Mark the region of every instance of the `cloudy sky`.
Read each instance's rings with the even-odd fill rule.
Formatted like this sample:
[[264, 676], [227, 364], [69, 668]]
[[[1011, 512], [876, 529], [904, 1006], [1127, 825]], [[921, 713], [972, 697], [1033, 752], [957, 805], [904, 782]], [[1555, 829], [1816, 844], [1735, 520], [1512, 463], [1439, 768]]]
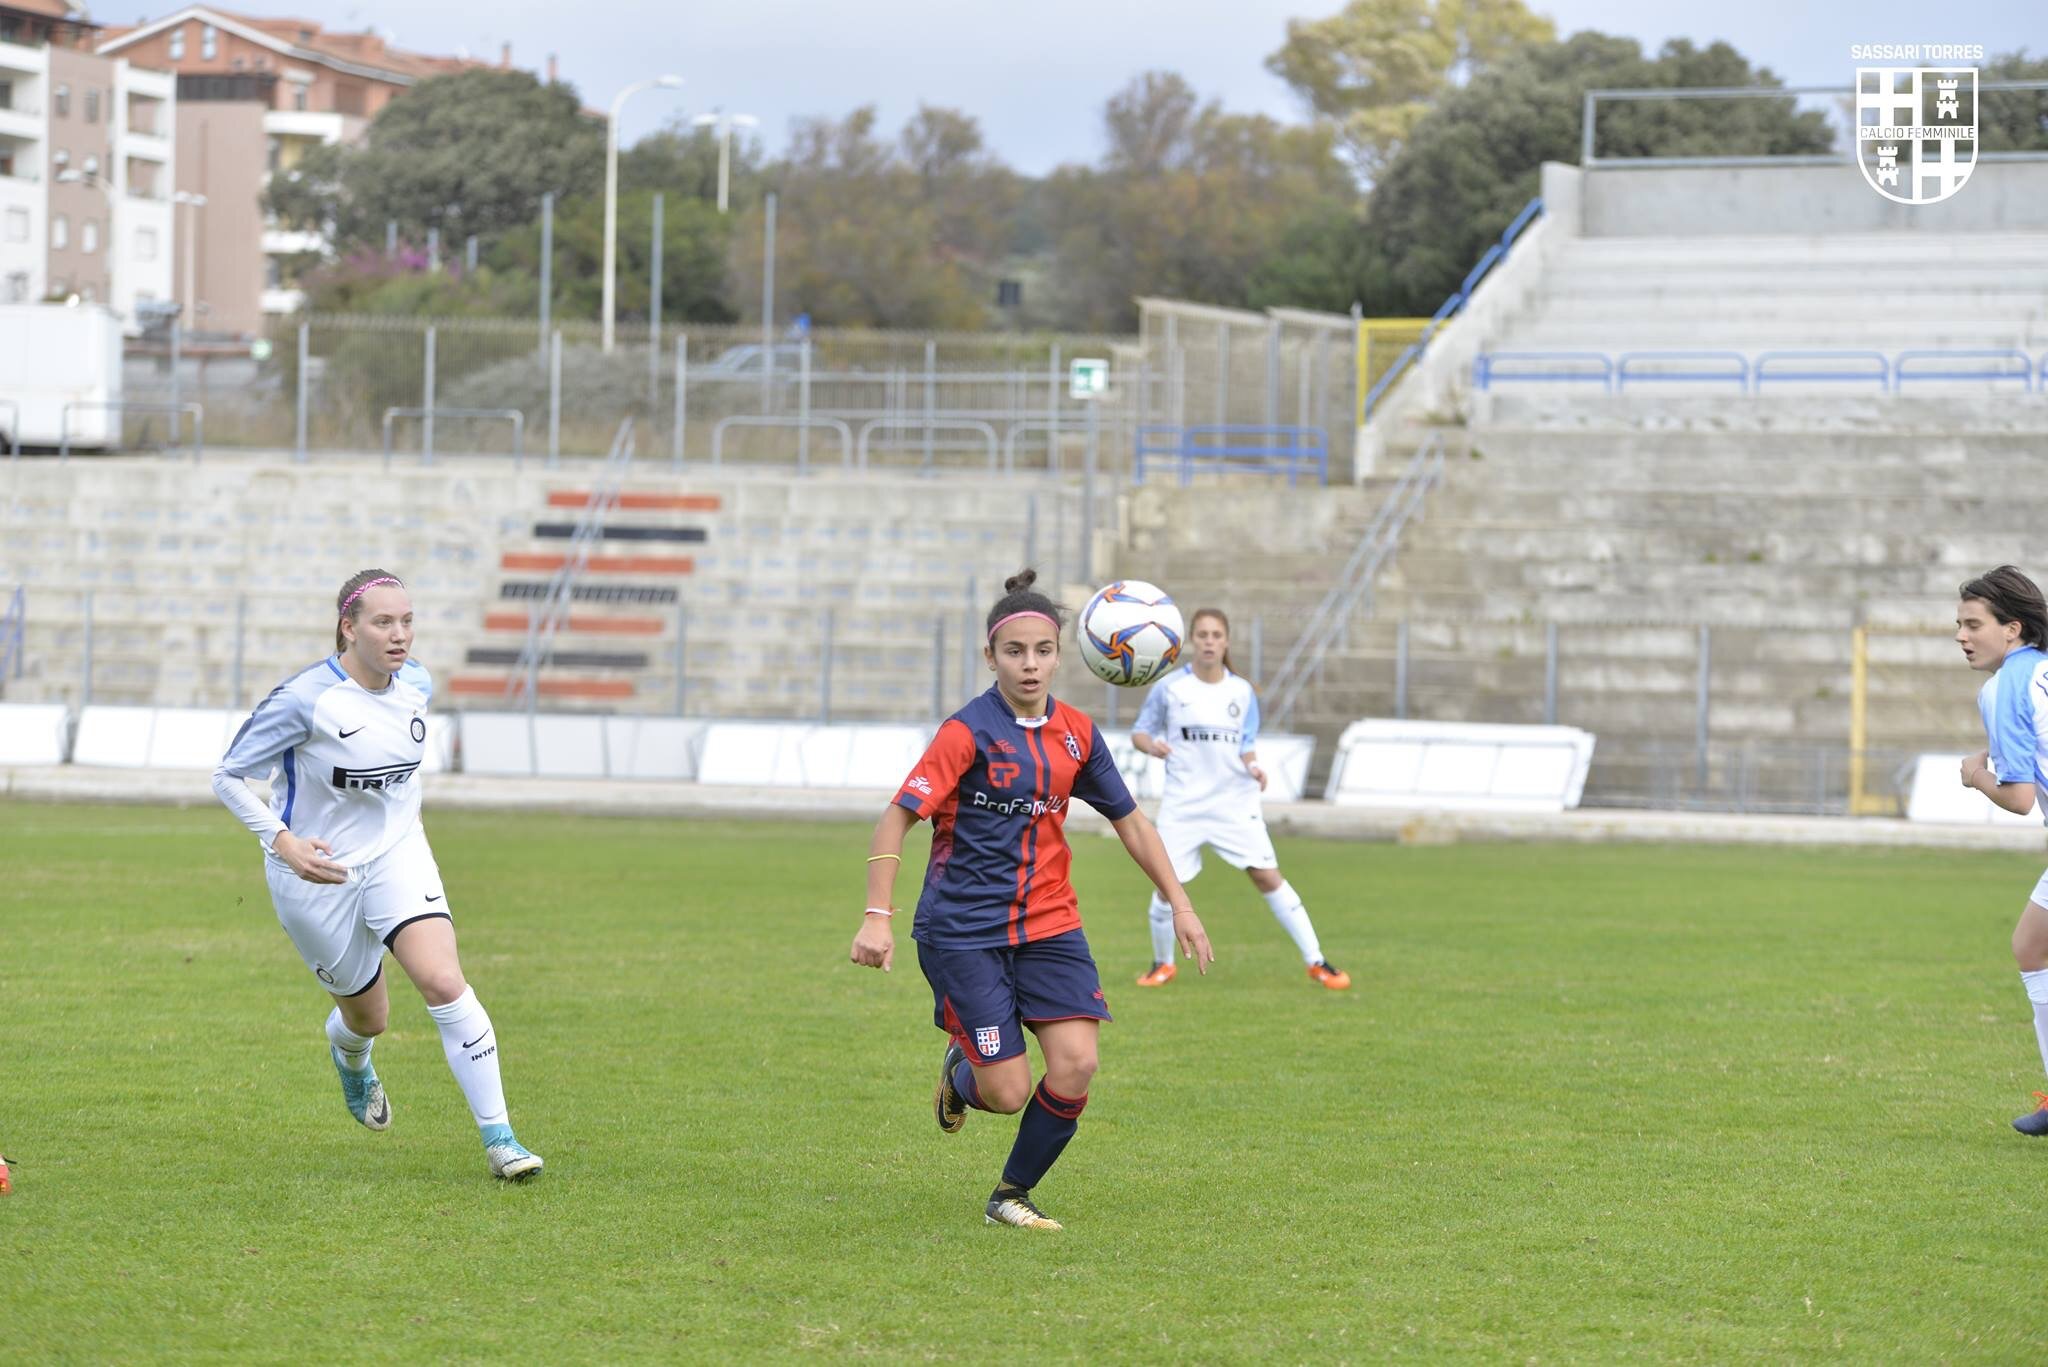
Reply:
[[[226, 0], [229, 11], [310, 15], [331, 28], [378, 28], [409, 49], [492, 58], [510, 41], [516, 65], [540, 71], [551, 52], [589, 105], [603, 107], [625, 83], [670, 71], [688, 81], [681, 92], [651, 91], [630, 101], [621, 129], [628, 142], [674, 115], [717, 108], [757, 115], [771, 150], [783, 146], [791, 119], [877, 104], [884, 128], [893, 132], [921, 102], [958, 108], [978, 117], [991, 146], [1016, 169], [1037, 174], [1064, 162], [1092, 162], [1101, 152], [1100, 111], [1105, 99], [1143, 69], [1172, 69], [1230, 109], [1298, 120], [1303, 112], [1286, 87], [1264, 70], [1263, 59], [1283, 42], [1287, 19], [1334, 14], [1344, 0], [1037, 0], [1030, 4], [969, 0], [707, 0], [680, 6], [664, 0], [600, 0], [587, 11], [552, 0], [326, 0]], [[1981, 43], [1990, 54], [2022, 48], [2048, 54], [2048, 0], [1973, 0], [1945, 7], [1916, 0], [1688, 0], [1533, 0], [1565, 32], [1588, 28], [1636, 37], [1649, 49], [1672, 37], [1729, 42], [1791, 84], [1846, 85], [1854, 71], [1851, 43]], [[105, 23], [134, 18], [100, 0], [93, 13]]]

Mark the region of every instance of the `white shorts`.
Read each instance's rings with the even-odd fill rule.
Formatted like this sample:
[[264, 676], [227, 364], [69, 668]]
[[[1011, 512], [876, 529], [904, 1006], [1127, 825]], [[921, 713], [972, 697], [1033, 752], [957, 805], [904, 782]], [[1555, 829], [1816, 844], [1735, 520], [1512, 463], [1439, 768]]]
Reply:
[[2035, 904], [2048, 909], [2048, 872], [2045, 872], [2037, 882], [2030, 899]]
[[1273, 869], [1279, 865], [1263, 816], [1254, 812], [1247, 817], [1235, 820], [1216, 819], [1180, 820], [1163, 816], [1157, 826], [1177, 879], [1186, 885], [1202, 871], [1202, 846], [1209, 846], [1228, 864], [1237, 869]]
[[383, 953], [399, 930], [415, 921], [435, 917], [451, 919], [440, 874], [423, 831], [415, 830], [379, 858], [351, 868], [343, 885], [306, 882], [276, 860], [266, 860], [266, 876], [278, 918], [306, 964], [327, 991], [346, 997], [367, 991], [381, 973]]

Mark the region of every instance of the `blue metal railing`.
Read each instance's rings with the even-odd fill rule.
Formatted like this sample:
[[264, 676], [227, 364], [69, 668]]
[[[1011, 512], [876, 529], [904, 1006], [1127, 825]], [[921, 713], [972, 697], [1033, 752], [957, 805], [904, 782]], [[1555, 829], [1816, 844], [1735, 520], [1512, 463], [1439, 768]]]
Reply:
[[25, 617], [25, 587], [17, 587], [13, 592], [6, 614], [0, 618], [0, 693], [4, 693], [5, 685], [10, 678], [18, 679], [22, 676], [24, 661], [23, 633]]
[[1892, 354], [1867, 350], [1769, 350], [1750, 357], [1735, 351], [1643, 350], [1613, 356], [1603, 351], [1521, 351], [1482, 353], [1473, 359], [1474, 388], [1484, 391], [1501, 384], [1598, 382], [1609, 392], [1622, 392], [1629, 383], [1695, 382], [1733, 384], [1738, 392], [1761, 394], [1767, 385], [1787, 383], [1874, 384], [1881, 393], [1894, 393], [1908, 383], [2018, 384], [2022, 392], [2048, 392], [2048, 353], [2037, 361], [2017, 348], [1915, 349]]
[[1509, 225], [1498, 242], [1490, 246], [1454, 293], [1438, 308], [1419, 339], [1400, 353], [1384, 375], [1371, 386], [1361, 404], [1361, 422], [1369, 419], [1375, 408], [1404, 372], [1418, 360], [1439, 328], [1463, 308], [1485, 276], [1507, 253], [1525, 228], [1544, 209], [1541, 196], [1531, 200]]
[[1328, 435], [1321, 427], [1213, 424], [1185, 426], [1149, 424], [1137, 428], [1134, 450], [1133, 481], [1143, 485], [1148, 466], [1167, 465], [1178, 473], [1178, 483], [1186, 488], [1199, 473], [1246, 473], [1284, 475], [1292, 488], [1302, 474], [1313, 474], [1319, 483], [1328, 484]]
[[[2017, 380], [2025, 392], [2033, 389], [2034, 364], [2026, 354], [2014, 349], [1949, 350], [1919, 349], [1900, 353], [1893, 361], [1894, 386], [1902, 386], [1909, 381], [1990, 382]], [[2042, 371], [2048, 374], [2048, 356], [2043, 356]]]

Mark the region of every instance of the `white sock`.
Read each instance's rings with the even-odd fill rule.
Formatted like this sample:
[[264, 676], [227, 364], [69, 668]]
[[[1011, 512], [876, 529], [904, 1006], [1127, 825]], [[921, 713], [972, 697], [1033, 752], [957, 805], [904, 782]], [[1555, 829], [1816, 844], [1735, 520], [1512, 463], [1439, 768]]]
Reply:
[[1155, 964], [1172, 964], [1175, 959], [1176, 944], [1172, 921], [1173, 917], [1171, 906], [1155, 892], [1151, 896], [1148, 912]]
[[449, 1067], [461, 1087], [479, 1126], [507, 1124], [507, 1110], [503, 1093], [495, 1035], [490, 1018], [470, 987], [462, 995], [454, 1002], [428, 1008], [439, 1029]]
[[1298, 946], [1306, 964], [1311, 965], [1321, 962], [1323, 958], [1318, 939], [1302, 901], [1288, 882], [1284, 881], [1276, 890], [1263, 894], [1264, 899], [1281, 925]]
[[325, 1024], [326, 1036], [340, 1056], [342, 1065], [352, 1071], [360, 1071], [368, 1066], [374, 1039], [357, 1034], [348, 1028], [337, 1005], [331, 1012]]
[[2032, 1006], [2037, 1042], [2043, 1061], [2044, 1071], [2048, 1071], [2048, 969], [2020, 972], [2022, 982]]

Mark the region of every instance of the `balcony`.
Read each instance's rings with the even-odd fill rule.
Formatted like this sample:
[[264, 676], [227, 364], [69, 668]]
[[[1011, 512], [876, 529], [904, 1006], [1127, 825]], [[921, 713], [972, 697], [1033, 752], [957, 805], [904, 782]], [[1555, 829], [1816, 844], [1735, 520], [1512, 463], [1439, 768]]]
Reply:
[[131, 128], [121, 138], [121, 151], [128, 156], [160, 163], [168, 163], [171, 153], [170, 141], [162, 136], [137, 131]]
[[44, 136], [45, 122], [39, 110], [27, 107], [28, 100], [13, 107], [0, 107], [0, 137], [40, 143]]
[[325, 236], [317, 232], [303, 231], [293, 231], [267, 227], [261, 235], [261, 249], [265, 255], [294, 255], [312, 252], [324, 252], [329, 245]]
[[47, 50], [42, 47], [0, 42], [0, 71], [36, 75], [46, 75], [48, 65]]

